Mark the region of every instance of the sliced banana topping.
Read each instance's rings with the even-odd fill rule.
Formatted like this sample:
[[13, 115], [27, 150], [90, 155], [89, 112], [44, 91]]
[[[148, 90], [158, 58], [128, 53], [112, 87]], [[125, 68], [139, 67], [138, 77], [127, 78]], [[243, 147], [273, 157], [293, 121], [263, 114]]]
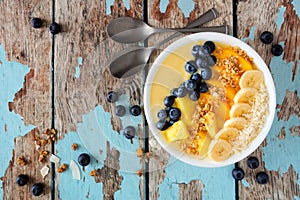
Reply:
[[239, 84], [241, 88], [241, 89], [249, 87], [252, 88], [259, 89], [261, 84], [265, 83], [264, 82], [264, 76], [262, 72], [258, 70], [249, 70], [245, 72], [244, 72], [242, 76], [241, 77]]
[[234, 98], [234, 103], [247, 103], [251, 105], [252, 105], [255, 99], [255, 94], [256, 96], [257, 91], [256, 89], [247, 87], [242, 89], [237, 92]]
[[217, 162], [221, 162], [226, 160], [231, 156], [233, 152], [232, 150], [232, 146], [225, 140], [222, 139], [218, 139], [211, 142], [209, 149], [209, 155], [210, 159], [211, 159]]
[[224, 126], [224, 127], [228, 127], [235, 128], [239, 130], [242, 130], [247, 122], [247, 120], [243, 117], [234, 117], [236, 118], [231, 118], [225, 121]]
[[230, 117], [232, 118], [237, 117], [241, 117], [245, 114], [246, 114], [251, 110], [251, 106], [247, 103], [237, 103], [233, 105], [230, 111]]

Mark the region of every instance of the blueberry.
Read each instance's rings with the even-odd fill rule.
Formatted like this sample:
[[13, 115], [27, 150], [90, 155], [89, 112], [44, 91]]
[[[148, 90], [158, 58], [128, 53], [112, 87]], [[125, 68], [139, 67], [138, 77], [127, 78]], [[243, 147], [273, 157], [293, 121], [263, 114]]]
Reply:
[[140, 106], [136, 105], [132, 106], [130, 109], [130, 113], [134, 116], [139, 116], [141, 114], [142, 110]]
[[106, 98], [109, 103], [115, 103], [118, 99], [118, 94], [116, 92], [112, 91], [108, 92], [108, 93]]
[[202, 47], [201, 47], [198, 52], [198, 57], [203, 58], [208, 54], [210, 53], [206, 50], [208, 49], [206, 49]]
[[123, 105], [120, 105], [116, 106], [115, 110], [115, 114], [119, 117], [121, 117], [125, 115], [126, 113], [126, 109]]
[[189, 91], [193, 91], [196, 87], [197, 85], [195, 81], [190, 79], [186, 81], [185, 82], [185, 88]]
[[194, 61], [188, 61], [185, 66], [185, 70], [189, 73], [191, 74], [196, 72], [197, 70], [196, 65]]
[[204, 80], [209, 80], [212, 76], [212, 70], [209, 68], [205, 68], [201, 69], [201, 75]]
[[173, 88], [170, 93], [171, 96], [178, 96], [176, 95], [177, 89], [177, 88]]
[[61, 28], [60, 25], [55, 22], [52, 22], [50, 25], [49, 29], [51, 34], [55, 35], [56, 34], [60, 33], [61, 32]]
[[214, 55], [210, 55], [206, 57], [207, 65], [210, 66], [214, 66], [215, 65], [217, 60], [215, 56]]
[[244, 178], [245, 174], [244, 170], [238, 167], [232, 170], [232, 175], [235, 180], [242, 180]]
[[200, 93], [199, 92], [195, 90], [196, 91], [192, 91], [189, 96], [189, 98], [193, 101], [197, 101], [199, 99], [200, 95]]
[[128, 139], [133, 139], [135, 137], [136, 133], [136, 129], [132, 126], [127, 126], [126, 128], [125, 126], [124, 132], [124, 136]]
[[197, 58], [196, 63], [197, 67], [202, 68], [204, 68], [208, 67], [207, 61], [203, 58]]
[[171, 108], [169, 112], [170, 121], [171, 120], [176, 121], [178, 121], [181, 115], [181, 111], [177, 108]]
[[174, 96], [167, 96], [164, 100], [164, 105], [168, 107], [172, 106], [174, 103], [176, 97]]
[[199, 73], [195, 73], [191, 75], [190, 79], [196, 82], [196, 84], [200, 83], [202, 79], [201, 75]]
[[175, 93], [175, 97], [176, 96], [180, 98], [184, 97], [184, 95], [185, 97], [188, 92], [187, 90], [184, 86], [180, 86]]
[[195, 45], [192, 47], [192, 51], [191, 52], [194, 57], [197, 57], [198, 55], [198, 51], [200, 50], [201, 46], [199, 45]]
[[39, 18], [32, 18], [31, 22], [31, 26], [34, 28], [41, 28], [43, 24], [42, 20]]
[[269, 179], [268, 173], [267, 175], [265, 172], [260, 172], [256, 174], [256, 181], [260, 184], [264, 184], [268, 183]]
[[167, 129], [171, 126], [169, 122], [168, 121], [164, 119], [165, 120], [159, 120], [156, 124], [156, 128], [159, 130], [163, 131]]
[[40, 196], [43, 192], [43, 184], [41, 183], [36, 183], [32, 185], [31, 192], [34, 196]]
[[170, 127], [171, 126], [177, 121], [170, 120], [169, 123]]
[[271, 49], [271, 53], [275, 56], [279, 56], [283, 53], [283, 49], [281, 45], [277, 44], [273, 45]]
[[215, 48], [215, 44], [211, 41], [207, 41], [203, 44], [202, 48], [203, 46], [203, 49], [207, 50], [207, 51], [210, 55], [213, 51], [214, 53]]
[[256, 169], [259, 165], [259, 161], [257, 157], [249, 157], [247, 160], [247, 164], [250, 169]]
[[272, 33], [268, 31], [263, 31], [265, 32], [262, 32], [260, 36], [260, 40], [265, 44], [270, 44], [273, 40], [273, 34]]
[[23, 186], [27, 184], [29, 180], [29, 177], [27, 175], [21, 174], [16, 178], [16, 182], [19, 186]]
[[168, 116], [167, 112], [165, 111], [167, 110], [162, 109], [157, 113], [157, 117], [161, 120], [162, 119], [166, 119]]
[[208, 86], [205, 82], [201, 82], [199, 87], [198, 90], [200, 93], [204, 93], [208, 91], [209, 89], [208, 90]]
[[78, 163], [82, 166], [87, 166], [90, 162], [90, 156], [88, 154], [84, 153], [83, 153], [79, 155], [78, 159]]

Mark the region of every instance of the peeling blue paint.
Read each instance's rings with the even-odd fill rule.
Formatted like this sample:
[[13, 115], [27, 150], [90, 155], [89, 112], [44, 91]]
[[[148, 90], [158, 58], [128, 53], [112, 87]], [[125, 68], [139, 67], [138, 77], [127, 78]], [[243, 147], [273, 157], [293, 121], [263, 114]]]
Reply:
[[249, 36], [244, 38], [241, 38], [242, 41], [247, 42], [249, 40], [254, 41], [255, 36], [256, 28], [255, 26], [252, 26], [250, 30]]
[[300, 17], [300, 5], [299, 0], [293, 0], [292, 3], [294, 7], [294, 9], [299, 19]]
[[[110, 5], [111, 7], [114, 3], [114, 0], [106, 0], [106, 15], [110, 15], [111, 14]], [[130, 5], [129, 0], [123, 0], [124, 4], [124, 6], [128, 9], [130, 9]]]
[[284, 15], [286, 8], [287, 7], [282, 7], [284, 6], [280, 7], [278, 13], [276, 21], [277, 29], [277, 30], [281, 30], [280, 29], [284, 21]]
[[79, 57], [78, 60], [78, 64], [75, 68], [75, 71], [74, 78], [79, 78], [80, 76], [80, 67], [82, 64], [82, 57]]
[[[188, 165], [178, 160], [173, 161], [175, 162], [169, 162], [170, 164], [165, 168], [166, 176], [163, 182], [159, 186], [160, 195], [159, 199], [178, 199], [178, 195], [179, 187], [178, 183], [188, 183], [192, 180], [201, 180], [204, 185], [203, 193], [202, 198], [207, 200], [212, 199], [212, 200], [219, 199], [235, 199], [235, 182], [231, 175], [232, 170], [234, 167], [233, 165], [225, 167], [217, 168], [202, 168]], [[175, 158], [169, 158], [172, 160]], [[219, 188], [216, 190], [216, 186]]]
[[[184, 14], [185, 17], [189, 17], [190, 13], [194, 8], [194, 2], [191, 0], [178, 0], [178, 6]], [[166, 12], [167, 7], [169, 3], [169, 1], [167, 0], [161, 0], [160, 3], [160, 11], [164, 13], [165, 12]]]
[[[0, 177], [4, 176], [6, 170], [9, 164], [10, 159], [12, 151], [14, 147], [14, 138], [18, 136], [23, 136], [35, 127], [31, 125], [25, 125], [21, 116], [13, 112], [9, 112], [8, 103], [13, 101], [15, 93], [19, 91], [23, 86], [24, 80], [24, 76], [30, 71], [28, 66], [24, 65], [20, 63], [16, 62], [7, 61], [3, 45], [0, 45], [0, 62], [1, 60], [0, 69], [0, 125], [0, 140], [2, 144], [6, 144], [1, 146], [0, 159]], [[1, 200], [2, 198], [2, 188], [1, 186], [0, 195]], [[2, 181], [0, 181], [1, 185], [2, 187]], [[7, 131], [4, 130], [7, 129]]]
[[298, 196], [294, 196], [294, 200], [300, 200], [300, 198]]
[[[111, 124], [111, 114], [104, 111], [102, 106], [98, 106], [93, 110], [82, 117], [82, 123], [77, 124], [77, 131], [78, 135], [81, 140], [80, 144], [84, 147], [86, 147], [85, 151], [87, 151], [99, 161], [97, 168], [101, 168], [106, 158], [106, 141], [110, 141], [110, 148], [116, 148], [120, 153], [120, 166], [119, 173], [123, 178], [121, 189], [115, 193], [115, 199], [140, 199], [139, 188], [139, 177], [135, 174], [138, 169], [141, 169], [140, 159], [136, 155], [136, 151], [139, 147], [138, 138], [133, 138], [133, 144], [121, 134], [113, 130]], [[129, 114], [129, 110], [128, 109], [125, 116], [121, 118], [123, 127], [130, 125], [135, 127], [143, 121], [141, 116], [134, 117]], [[115, 105], [123, 104], [126, 108], [130, 108], [128, 95], [121, 95]], [[63, 155], [58, 152], [59, 157], [66, 156], [66, 157], [71, 153], [64, 150]], [[61, 149], [66, 149], [66, 145], [61, 145]], [[133, 190], [132, 186], [136, 186], [136, 190]], [[66, 177], [66, 182], [69, 178], [71, 177]], [[69, 141], [69, 146], [72, 144]], [[76, 160], [78, 158], [72, 158]], [[71, 184], [70, 188], [72, 188]]]
[[250, 187], [250, 185], [244, 178], [241, 182], [246, 188]]

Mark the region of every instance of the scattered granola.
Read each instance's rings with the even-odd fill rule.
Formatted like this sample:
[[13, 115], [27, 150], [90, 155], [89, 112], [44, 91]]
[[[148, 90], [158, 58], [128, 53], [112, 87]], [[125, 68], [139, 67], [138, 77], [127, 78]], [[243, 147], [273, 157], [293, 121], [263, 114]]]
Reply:
[[19, 156], [17, 159], [17, 161], [16, 161], [18, 165], [23, 166], [27, 165], [26, 164], [26, 161], [24, 157], [23, 156]]
[[74, 143], [72, 145], [72, 150], [74, 151], [78, 148], [78, 144]]
[[93, 169], [95, 170], [90, 171], [90, 176], [96, 176], [97, 174], [97, 170]]
[[68, 167], [68, 165], [66, 164], [62, 164], [58, 169], [57, 167], [57, 172], [60, 173], [64, 172]]
[[140, 148], [136, 150], [136, 153], [137, 157], [141, 158], [144, 154], [144, 150], [140, 147]]
[[136, 173], [140, 178], [143, 174], [143, 171], [144, 170], [140, 169], [136, 171]]

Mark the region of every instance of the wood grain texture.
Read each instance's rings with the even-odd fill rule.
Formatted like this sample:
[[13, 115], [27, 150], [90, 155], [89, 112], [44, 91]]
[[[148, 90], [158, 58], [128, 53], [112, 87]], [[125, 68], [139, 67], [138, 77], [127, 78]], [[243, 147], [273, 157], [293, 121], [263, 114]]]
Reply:
[[[249, 186], [242, 183], [239, 184], [239, 194], [241, 199], [293, 199], [300, 196], [299, 191], [299, 168], [297, 164], [298, 160], [297, 156], [290, 154], [286, 160], [287, 153], [274, 156], [268, 151], [264, 152], [268, 147], [276, 151], [281, 148], [283, 152], [289, 152], [288, 146], [298, 146], [297, 142], [293, 143], [290, 139], [291, 136], [297, 136], [297, 129], [299, 121], [299, 97], [297, 92], [299, 83], [298, 65], [299, 59], [299, 30], [300, 32], [299, 18], [296, 14], [292, 1], [279, 1], [266, 1], [240, 1], [238, 5], [238, 34], [239, 38], [248, 38], [246, 40], [262, 57], [266, 62], [270, 69], [275, 81], [277, 96], [277, 114], [272, 126], [272, 131], [278, 131], [275, 133], [269, 133], [268, 140], [263, 143], [252, 155], [256, 156], [260, 159], [261, 167], [254, 171], [248, 168], [245, 160], [238, 164], [245, 170], [246, 176], [246, 180], [249, 184]], [[260, 41], [259, 36], [266, 29], [274, 34], [273, 44], [281, 42], [284, 47], [284, 52], [282, 57], [278, 58], [273, 57], [271, 53], [271, 45], [265, 45]], [[265, 185], [259, 185], [255, 179], [255, 175], [259, 170], [268, 172], [271, 181]], [[266, 167], [264, 161], [269, 157], [280, 160], [285, 160], [289, 167], [287, 171], [285, 166], [278, 165], [279, 162], [273, 159], [274, 167], [279, 170], [270, 170]], [[284, 66], [289, 64], [288, 68], [276, 67], [276, 65]], [[253, 38], [249, 39], [250, 31], [253, 31]], [[282, 79], [282, 75], [286, 78], [280, 84], [278, 80]], [[255, 9], [255, 13], [259, 13], [259, 15], [253, 14], [253, 9]], [[278, 136], [273, 139], [273, 134]], [[289, 140], [289, 144], [285, 145]], [[283, 75], [284, 72], [288, 75]]]
[[[71, 131], [76, 131], [76, 127], [78, 123], [82, 122], [82, 116], [90, 112], [98, 106], [102, 106], [105, 111], [111, 113], [111, 118], [110, 122], [114, 130], [119, 131], [124, 128], [119, 118], [115, 116], [114, 111], [115, 105], [107, 102], [106, 98], [108, 91], [115, 91], [121, 94], [125, 94], [129, 96], [131, 105], [137, 104], [140, 105], [142, 101], [143, 72], [125, 80], [122, 80], [112, 77], [109, 71], [108, 65], [115, 53], [127, 47], [115, 42], [108, 38], [106, 31], [107, 24], [113, 19], [122, 16], [129, 16], [137, 18], [142, 18], [143, 5], [141, 0], [134, 0], [130, 1], [130, 9], [126, 8], [122, 0], [117, 0], [109, 7], [105, 1], [96, 1], [92, 0], [84, 1], [55, 1], [55, 19], [62, 27], [62, 32], [55, 37], [55, 125], [60, 134], [60, 139], [63, 139], [65, 134]], [[122, 152], [115, 149], [108, 140], [106, 148], [108, 153], [102, 168], [97, 168], [97, 175], [94, 180], [103, 184], [102, 195], [99, 191], [99, 198], [112, 199], [117, 191], [122, 193], [122, 184], [124, 176], [119, 174], [120, 164], [119, 158]], [[74, 78], [75, 68], [78, 64], [78, 58], [82, 58], [82, 63], [80, 66], [80, 76]], [[56, 181], [59, 183], [59, 176]]]
[[[226, 24], [230, 26], [230, 30], [232, 30], [232, 6], [231, 2], [217, 1], [212, 2], [206, 1], [202, 2], [198, 1], [194, 1], [194, 9], [190, 12], [189, 16], [185, 16], [182, 11], [178, 4], [178, 0], [170, 0], [168, 4], [164, 13], [160, 9], [160, 0], [148, 0], [148, 21], [151, 26], [156, 27], [166, 27], [170, 28], [179, 27], [184, 27], [190, 22], [194, 20], [210, 8], [215, 7], [219, 11], [220, 17], [204, 25], [205, 26], [216, 26]], [[149, 165], [150, 174], [149, 172], [149, 199], [159, 199], [160, 193], [164, 193], [164, 191], [159, 191], [159, 185], [170, 175], [165, 173], [165, 167], [170, 164], [170, 155], [166, 151], [159, 147], [159, 150], [155, 150], [153, 152], [155, 156], [150, 160]], [[179, 188], [179, 193], [177, 194], [179, 199], [202, 199], [202, 188], [201, 180], [194, 180], [189, 183], [180, 183]], [[149, 46], [163, 39], [161, 35], [159, 36], [155, 36], [149, 40]], [[159, 52], [158, 52], [152, 56], [151, 59], [153, 61]], [[194, 193], [195, 190], [199, 193]]]
[[[47, 162], [41, 165], [38, 161], [39, 155], [37, 150], [35, 150], [34, 137], [41, 135], [45, 129], [50, 127], [51, 121], [51, 89], [50, 78], [51, 70], [50, 66], [51, 50], [51, 39], [48, 27], [51, 17], [51, 1], [26, 1], [16, 0], [10, 1], [2, 0], [0, 3], [1, 16], [0, 14], [0, 42], [4, 47], [6, 54], [7, 60], [26, 65], [31, 69], [25, 77], [23, 87], [15, 95], [13, 101], [8, 103], [9, 111], [17, 114], [21, 116], [25, 125], [32, 125], [38, 127], [24, 136], [17, 137], [14, 141], [8, 141], [15, 144], [13, 152], [6, 152], [7, 156], [12, 158], [6, 171], [4, 177], [1, 177], [3, 184], [3, 199], [32, 199], [32, 195], [30, 191], [31, 185], [36, 182], [42, 182], [45, 186], [45, 191], [39, 199], [50, 199], [51, 191], [49, 187], [50, 179], [50, 174], [43, 179], [39, 171]], [[23, 187], [17, 187], [15, 182], [16, 178], [20, 173], [28, 174], [30, 178], [29, 184]], [[33, 29], [31, 26], [31, 18], [36, 17], [43, 19], [43, 27], [39, 29]], [[16, 164], [16, 159], [20, 156], [24, 156], [28, 163], [23, 167]], [[0, 140], [0, 146], [5, 147], [9, 146]], [[47, 145], [44, 149], [50, 151], [51, 146]], [[6, 127], [6, 130], [12, 130], [12, 127]], [[2, 116], [5, 120], [6, 116]]]

